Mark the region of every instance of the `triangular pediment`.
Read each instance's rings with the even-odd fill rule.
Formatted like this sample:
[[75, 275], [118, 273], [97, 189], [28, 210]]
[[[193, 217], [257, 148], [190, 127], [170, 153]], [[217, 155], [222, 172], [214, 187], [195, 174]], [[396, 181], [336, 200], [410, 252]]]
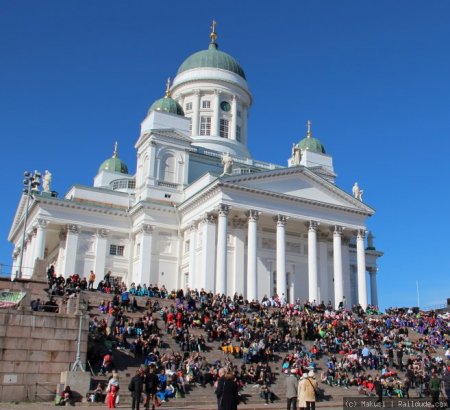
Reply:
[[27, 199], [26, 195], [22, 195], [20, 198], [18, 206], [16, 210], [15, 216], [11, 227], [10, 230], [8, 237], [9, 241], [17, 227], [20, 223], [23, 217], [25, 210]]
[[304, 167], [296, 167], [264, 172], [260, 172], [238, 176], [230, 176], [222, 179], [224, 185], [227, 186], [265, 193], [268, 195], [276, 195], [281, 198], [284, 196], [291, 199], [296, 198], [314, 203], [323, 204], [356, 210], [370, 215], [374, 213], [373, 209], [364, 204], [333, 184]]

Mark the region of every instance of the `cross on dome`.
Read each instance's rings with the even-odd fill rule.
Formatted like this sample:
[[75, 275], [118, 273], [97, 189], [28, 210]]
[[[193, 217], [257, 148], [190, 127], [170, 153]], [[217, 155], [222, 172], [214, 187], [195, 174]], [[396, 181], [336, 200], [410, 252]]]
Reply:
[[170, 77], [169, 77], [166, 82], [166, 86], [165, 97], [171, 97], [171, 93], [170, 88], [171, 81]]
[[307, 138], [311, 138], [312, 134], [311, 129], [311, 122], [309, 119], [307, 122]]
[[213, 18], [212, 24], [210, 28], [211, 28], [210, 38], [211, 40], [211, 44], [215, 44], [217, 47], [216, 41], [217, 37], [216, 28], [217, 22]]

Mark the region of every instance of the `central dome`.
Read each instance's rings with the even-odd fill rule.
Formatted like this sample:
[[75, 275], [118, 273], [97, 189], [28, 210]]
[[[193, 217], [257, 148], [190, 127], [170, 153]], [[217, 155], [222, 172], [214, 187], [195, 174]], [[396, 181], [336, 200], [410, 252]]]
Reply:
[[233, 57], [228, 54], [218, 50], [218, 46], [215, 42], [211, 42], [208, 49], [197, 52], [190, 56], [182, 63], [177, 72], [177, 75], [185, 71], [196, 68], [217, 68], [233, 72], [246, 79], [244, 71], [238, 62]]

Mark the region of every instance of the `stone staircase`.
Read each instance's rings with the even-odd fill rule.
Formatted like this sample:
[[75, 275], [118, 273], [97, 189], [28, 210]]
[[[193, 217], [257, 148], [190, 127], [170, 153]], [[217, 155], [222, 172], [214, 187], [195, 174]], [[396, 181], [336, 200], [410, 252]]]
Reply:
[[[133, 354], [126, 350], [117, 350], [113, 349], [114, 363], [119, 374], [120, 386], [120, 404], [125, 405], [131, 404], [131, 396], [127, 388], [129, 381], [141, 364], [143, 360], [134, 358]], [[187, 395], [182, 398], [174, 398], [162, 404], [164, 408], [191, 408], [214, 407], [216, 399], [213, 387], [209, 385], [205, 387], [190, 385], [187, 389]], [[281, 372], [282, 358], [287, 352], [275, 354], [275, 360], [270, 363], [272, 371], [276, 375], [274, 383], [270, 387], [277, 399], [274, 404], [269, 406], [278, 408], [285, 407], [285, 383], [286, 375]], [[319, 378], [320, 373], [325, 367], [324, 360], [317, 360], [317, 377], [320, 387], [324, 393], [321, 402], [340, 403], [344, 396], [358, 396], [357, 387], [346, 389], [320, 383]], [[247, 407], [263, 408], [266, 402], [260, 397], [260, 386], [251, 384], [245, 386], [241, 391], [241, 403]], [[95, 315], [99, 317], [106, 316], [101, 314], [98, 307], [102, 299], [108, 300], [112, 299], [112, 295], [101, 294], [97, 292], [83, 292], [84, 296], [89, 302], [89, 313], [91, 317]], [[219, 342], [207, 343], [208, 351], [203, 353], [210, 363], [223, 358]], [[162, 330], [160, 334], [163, 345], [160, 349], [162, 353], [166, 348], [175, 351], [179, 351], [179, 347], [173, 339]], [[106, 377], [96, 375], [92, 377], [91, 386], [93, 390], [100, 381], [105, 386], [107, 381]], [[174, 305], [174, 300], [158, 299], [161, 307]], [[135, 320], [143, 315], [143, 311], [134, 313], [126, 313], [127, 317]], [[141, 308], [145, 306], [146, 297], [136, 297]], [[230, 357], [232, 363], [241, 366], [242, 359]], [[204, 331], [200, 329], [191, 329], [190, 332], [195, 336]], [[310, 348], [311, 342], [304, 342], [305, 346]], [[98, 371], [98, 367], [93, 364], [94, 372]], [[159, 313], [154, 313], [154, 318], [159, 318]], [[162, 322], [159, 322], [159, 328], [163, 328]], [[129, 343], [134, 339], [128, 338]], [[413, 338], [419, 337], [413, 334]]]

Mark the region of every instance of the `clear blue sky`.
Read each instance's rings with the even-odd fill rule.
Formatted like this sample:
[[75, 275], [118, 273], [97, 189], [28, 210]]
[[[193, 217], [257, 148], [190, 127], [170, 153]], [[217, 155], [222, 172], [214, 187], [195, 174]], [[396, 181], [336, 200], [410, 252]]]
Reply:
[[2, 195], [2, 217], [0, 221], [0, 262], [10, 265], [12, 248], [6, 240], [21, 192], [23, 170], [50, 170], [53, 175], [52, 188], [64, 195], [73, 183], [91, 185], [101, 161], [111, 156], [114, 141], [119, 140], [119, 154], [135, 173], [135, 144], [140, 124], [152, 102], [163, 95], [166, 78], [174, 76], [178, 67], [188, 55], [207, 47], [210, 21], [217, 18], [220, 49], [233, 55], [244, 67], [255, 100], [250, 113], [249, 148], [255, 158], [285, 165], [293, 143], [304, 137], [307, 118], [313, 122], [313, 133], [333, 156], [338, 185], [349, 192], [356, 179], [365, 192], [364, 201], [378, 211], [368, 224], [376, 237], [374, 244], [386, 254], [379, 262], [378, 288], [382, 307], [416, 304], [416, 280], [419, 284], [421, 306], [443, 303], [450, 294], [450, 219], [449, 215], [450, 99], [450, 1], [394, 1], [247, 1], [169, 1], [2, 0], [0, 17], [0, 116]]

